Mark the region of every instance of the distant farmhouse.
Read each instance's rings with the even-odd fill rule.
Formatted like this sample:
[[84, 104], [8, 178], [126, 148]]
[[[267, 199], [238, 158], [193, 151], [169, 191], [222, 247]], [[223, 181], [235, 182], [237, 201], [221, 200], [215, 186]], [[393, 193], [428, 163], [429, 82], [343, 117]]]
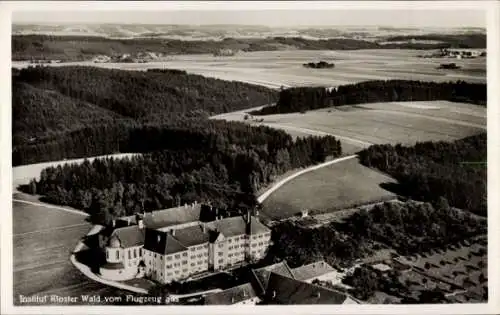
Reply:
[[221, 270], [238, 266], [247, 261], [257, 260], [264, 257], [270, 244], [271, 233], [269, 229], [258, 220], [258, 212], [255, 216], [248, 213], [242, 216], [223, 218], [217, 214], [217, 210], [212, 207], [195, 203], [194, 204], [132, 216], [124, 217], [113, 221], [112, 226], [106, 228], [102, 233], [100, 242], [106, 258], [106, 262], [100, 266], [101, 277], [112, 280], [124, 280], [140, 277], [146, 277], [161, 283], [167, 283], [184, 279], [198, 273]]
[[237, 54], [237, 51], [236, 51], [232, 49], [220, 49], [214, 52], [214, 56], [233, 56]]
[[446, 57], [450, 57], [459, 59], [466, 58], [475, 58], [486, 55], [486, 53], [484, 50], [472, 49], [454, 49], [450, 48], [448, 49], [442, 49], [440, 53], [441, 53], [442, 56]]

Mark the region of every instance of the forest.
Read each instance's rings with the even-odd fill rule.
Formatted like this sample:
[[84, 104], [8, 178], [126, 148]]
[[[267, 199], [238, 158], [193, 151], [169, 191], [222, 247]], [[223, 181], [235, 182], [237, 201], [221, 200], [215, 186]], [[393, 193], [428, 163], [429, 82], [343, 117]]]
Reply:
[[279, 99], [275, 106], [266, 106], [259, 111], [255, 111], [251, 114], [258, 115], [264, 115], [284, 113], [300, 112], [334, 106], [350, 105], [368, 103], [403, 101], [423, 101], [444, 100], [456, 102], [472, 103], [479, 105], [486, 106], [486, 84], [475, 84], [462, 81], [441, 83], [417, 81], [395, 80], [377, 80], [363, 82], [355, 84], [343, 85], [329, 89], [321, 87], [298, 87], [286, 89], [280, 92]]
[[[266, 127], [253, 127], [239, 123], [230, 123], [223, 121], [193, 120], [193, 122], [183, 121], [176, 125], [164, 126], [146, 125], [126, 130], [118, 127], [114, 129], [103, 125], [100, 129], [84, 130], [83, 134], [67, 138], [68, 142], [60, 144], [64, 148], [81, 148], [80, 154], [87, 156], [90, 150], [142, 152], [146, 154], [124, 159], [99, 159], [79, 165], [75, 164], [48, 168], [43, 170], [38, 181], [33, 180], [21, 189], [26, 192], [43, 195], [47, 202], [62, 205], [69, 205], [88, 212], [94, 222], [108, 222], [115, 217], [132, 214], [144, 210], [149, 211], [171, 207], [181, 203], [210, 202], [218, 208], [239, 210], [256, 207], [255, 194], [257, 190], [288, 170], [322, 162], [329, 156], [336, 157], [341, 154], [340, 142], [332, 137], [311, 137], [294, 139], [285, 132]], [[57, 142], [48, 150], [59, 154]]]
[[334, 222], [314, 229], [302, 227], [290, 222], [283, 222], [273, 227], [272, 238], [273, 244], [266, 259], [270, 262], [286, 259], [292, 268], [322, 259], [333, 265], [348, 265], [358, 258], [369, 256], [377, 246], [374, 241], [394, 249], [401, 255], [424, 252], [438, 248], [445, 248], [449, 245], [458, 243], [474, 236], [486, 233], [486, 219], [472, 215], [471, 213], [451, 208], [443, 198], [434, 204], [413, 201], [401, 202], [388, 202], [375, 206], [371, 211], [361, 210], [340, 222]]
[[196, 125], [196, 120], [204, 120], [212, 114], [244, 109], [257, 105], [272, 102], [277, 99], [277, 92], [263, 87], [202, 77], [197, 75], [190, 75], [183, 71], [158, 69], [147, 72], [112, 70], [89, 67], [35, 67], [26, 69], [13, 71], [13, 165], [19, 165], [68, 158], [120, 152], [129, 152], [126, 138], [129, 131], [147, 124], [164, 125], [182, 125], [185, 119]]
[[468, 210], [482, 216], [487, 216], [487, 141], [486, 132], [451, 142], [424, 142], [418, 143], [414, 146], [390, 145], [374, 145], [358, 153], [360, 162], [366, 166], [376, 168], [388, 174], [397, 180], [398, 184], [393, 187], [388, 187], [400, 195], [407, 196], [413, 199], [434, 202], [444, 196], [452, 206]]

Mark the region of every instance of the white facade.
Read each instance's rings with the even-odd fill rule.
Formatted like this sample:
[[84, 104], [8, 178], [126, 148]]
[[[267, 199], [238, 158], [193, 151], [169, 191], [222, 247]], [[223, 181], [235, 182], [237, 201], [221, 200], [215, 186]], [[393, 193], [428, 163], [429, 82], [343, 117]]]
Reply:
[[[100, 271], [101, 277], [110, 280], [125, 280], [137, 277], [141, 277], [143, 273], [142, 268], [138, 267], [144, 252], [142, 246], [143, 245], [127, 248], [122, 248], [106, 247], [105, 250], [106, 260], [108, 264], [101, 266]], [[119, 268], [116, 266], [122, 266]]]
[[[138, 244], [134, 246], [124, 248], [116, 235], [110, 237], [108, 244], [104, 249], [107, 263], [101, 267], [101, 275], [107, 279], [122, 280], [145, 276], [161, 283], [167, 283], [188, 278], [193, 275], [209, 271], [222, 270], [238, 266], [246, 261], [258, 260], [264, 257], [270, 244], [271, 235], [270, 230], [261, 224], [256, 218], [248, 216], [245, 220], [235, 217], [213, 221], [209, 224], [200, 222], [189, 222], [157, 229], [146, 230], [154, 237], [148, 238], [143, 234], [134, 234], [132, 226], [126, 228], [127, 236], [121, 234], [128, 244]], [[142, 227], [143, 220], [138, 220], [137, 229], [145, 233], [146, 226]], [[148, 246], [144, 249], [144, 241], [151, 242]], [[138, 241], [140, 235], [142, 240]], [[200, 229], [196, 229], [197, 224]]]

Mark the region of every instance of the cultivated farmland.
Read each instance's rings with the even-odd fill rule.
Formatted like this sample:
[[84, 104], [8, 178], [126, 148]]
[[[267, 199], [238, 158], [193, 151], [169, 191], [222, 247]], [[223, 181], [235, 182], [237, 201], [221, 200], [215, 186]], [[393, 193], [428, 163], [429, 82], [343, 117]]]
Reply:
[[380, 187], [381, 183], [394, 183], [393, 179], [383, 174], [360, 165], [357, 159], [350, 159], [305, 174], [294, 179], [270, 195], [263, 203], [263, 213], [274, 220], [283, 219], [295, 215], [301, 211], [307, 209], [313, 214], [338, 210], [378, 201], [396, 198], [394, 194]]
[[[19, 295], [29, 296], [33, 295], [42, 296], [47, 295], [74, 296], [98, 294], [104, 296], [115, 295], [125, 292], [101, 284], [88, 279], [75, 268], [74, 268], [69, 259], [71, 253], [78, 242], [90, 229], [90, 224], [85, 221], [85, 216], [66, 212], [60, 210], [13, 201], [13, 300], [15, 305], [38, 305], [43, 303], [20, 304]], [[84, 304], [79, 297], [77, 304]]]
[[[323, 135], [330, 134], [336, 136], [342, 143], [343, 153], [347, 155], [352, 154], [372, 144], [399, 143], [411, 145], [418, 141], [451, 141], [482, 132], [486, 130], [486, 108], [476, 105], [443, 101], [431, 101], [427, 102], [404, 102], [376, 103], [328, 108], [302, 113], [297, 113], [257, 116], [244, 120], [245, 112], [239, 112], [231, 113], [213, 117], [219, 119], [246, 121], [252, 124], [262, 124], [290, 132], [293, 136], [316, 135]], [[259, 119], [264, 121], [257, 123]]]
[[469, 244], [455, 245], [446, 250], [440, 250], [409, 257], [397, 257], [397, 261], [410, 266], [419, 273], [424, 274], [436, 280], [452, 286], [455, 292], [460, 292], [449, 296], [450, 301], [460, 302], [472, 302], [484, 300], [487, 293], [487, 284], [488, 278], [487, 269], [487, 259], [486, 236]]
[[[333, 86], [370, 80], [403, 79], [434, 81], [465, 80], [471, 82], [486, 83], [486, 58], [454, 60], [452, 61], [462, 68], [455, 70], [439, 70], [435, 68], [445, 61], [441, 58], [421, 58], [417, 57], [423, 52], [416, 50], [402, 50], [378, 49], [376, 50], [330, 51], [285, 51], [243, 52], [233, 56], [216, 57], [212, 55], [182, 55], [170, 56], [165, 60], [146, 63], [114, 63], [72, 62], [50, 65], [57, 66], [79, 64], [110, 68], [116, 68], [128, 70], [145, 70], [151, 68], [166, 68], [186, 70], [187, 72], [227, 80], [239, 81], [276, 88], [292, 86]], [[303, 67], [303, 63], [319, 61], [320, 60], [335, 64], [335, 69], [308, 69]], [[30, 64], [26, 62], [13, 62], [14, 67], [25, 67]]]

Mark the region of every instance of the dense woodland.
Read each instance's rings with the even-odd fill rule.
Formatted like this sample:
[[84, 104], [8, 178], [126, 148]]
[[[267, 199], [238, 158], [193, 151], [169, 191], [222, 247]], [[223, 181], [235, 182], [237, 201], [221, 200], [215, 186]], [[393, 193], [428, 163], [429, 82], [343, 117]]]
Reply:
[[362, 210], [340, 223], [334, 222], [314, 229], [302, 227], [290, 222], [285, 222], [273, 227], [272, 237], [274, 242], [267, 258], [270, 262], [286, 259], [291, 268], [322, 259], [334, 265], [348, 264], [356, 259], [368, 256], [376, 246], [373, 241], [381, 243], [388, 247], [395, 249], [401, 255], [423, 252], [438, 248], [445, 248], [451, 244], [456, 244], [471, 237], [486, 233], [486, 219], [475, 216], [467, 212], [453, 209], [447, 203], [444, 198], [434, 204], [411, 201], [400, 203], [387, 202], [376, 206], [370, 211]]
[[350, 105], [368, 103], [402, 101], [422, 101], [445, 100], [457, 102], [466, 102], [486, 106], [486, 84], [473, 84], [462, 81], [458, 81], [454, 83], [441, 83], [417, 81], [393, 80], [384, 81], [378, 80], [376, 81], [368, 81], [355, 84], [343, 85], [330, 89], [322, 87], [299, 87], [286, 89], [281, 91], [278, 102], [275, 106], [268, 106], [259, 111], [252, 112], [255, 115], [263, 115], [285, 113], [300, 112], [334, 106]]
[[[187, 54], [202, 54], [213, 53], [223, 49], [247, 51], [273, 51], [282, 49], [321, 50], [391, 49], [430, 49], [453, 48], [486, 48], [486, 34], [460, 34], [458, 35], [429, 35], [425, 37], [396, 37], [390, 38], [385, 45], [370, 41], [344, 38], [332, 38], [319, 40], [294, 37], [247, 38], [243, 39], [227, 38], [219, 41], [209, 40], [199, 40], [187, 41], [157, 38], [114, 39], [92, 36], [61, 36], [39, 35], [12, 35], [12, 60], [52, 60], [75, 61], [89, 60], [96, 56], [103, 55], [110, 56], [128, 54], [135, 55], [139, 53], [148, 52], [160, 53], [164, 55]], [[410, 41], [414, 38], [420, 40], [436, 40], [441, 42], [435, 43], [417, 43]]]
[[[195, 120], [196, 123], [161, 127], [150, 125], [125, 131], [121, 128], [112, 129], [105, 126], [96, 134], [94, 129], [70, 139], [63, 147], [69, 148], [73, 146], [84, 150], [98, 147], [103, 151], [111, 151], [117, 146], [128, 151], [149, 153], [132, 158], [95, 160], [91, 163], [87, 161], [81, 165], [69, 165], [48, 168], [42, 171], [40, 179], [23, 188], [27, 192], [41, 194], [51, 203], [71, 206], [88, 211], [96, 222], [108, 221], [115, 216], [127, 215], [143, 210], [149, 211], [173, 206], [180, 203], [212, 201], [215, 207], [241, 209], [255, 207], [255, 192], [264, 185], [268, 184], [274, 177], [291, 169], [306, 166], [324, 161], [327, 156], [339, 156], [341, 152], [340, 142], [332, 137], [308, 137], [294, 140], [284, 132], [265, 127], [252, 127], [239, 123], [228, 123], [221, 121]], [[122, 133], [124, 140], [119, 143], [112, 142]], [[100, 141], [94, 142], [95, 137]]]
[[451, 142], [428, 142], [418, 143], [414, 146], [390, 145], [374, 145], [358, 153], [361, 164], [377, 168], [398, 180], [398, 184], [394, 188], [398, 194], [410, 197], [414, 199], [434, 202], [444, 196], [452, 206], [465, 209], [483, 216], [487, 216], [487, 142], [486, 133], [477, 135]]
[[244, 109], [260, 104], [266, 104], [275, 100], [277, 95], [275, 91], [254, 85], [213, 79], [174, 70], [153, 70], [147, 72], [112, 70], [89, 67], [37, 67], [13, 71], [13, 165], [17, 165], [68, 158], [119, 152], [130, 152], [127, 138], [132, 129], [141, 128], [144, 124], [167, 125], [184, 125], [182, 121], [204, 120], [212, 114]]

